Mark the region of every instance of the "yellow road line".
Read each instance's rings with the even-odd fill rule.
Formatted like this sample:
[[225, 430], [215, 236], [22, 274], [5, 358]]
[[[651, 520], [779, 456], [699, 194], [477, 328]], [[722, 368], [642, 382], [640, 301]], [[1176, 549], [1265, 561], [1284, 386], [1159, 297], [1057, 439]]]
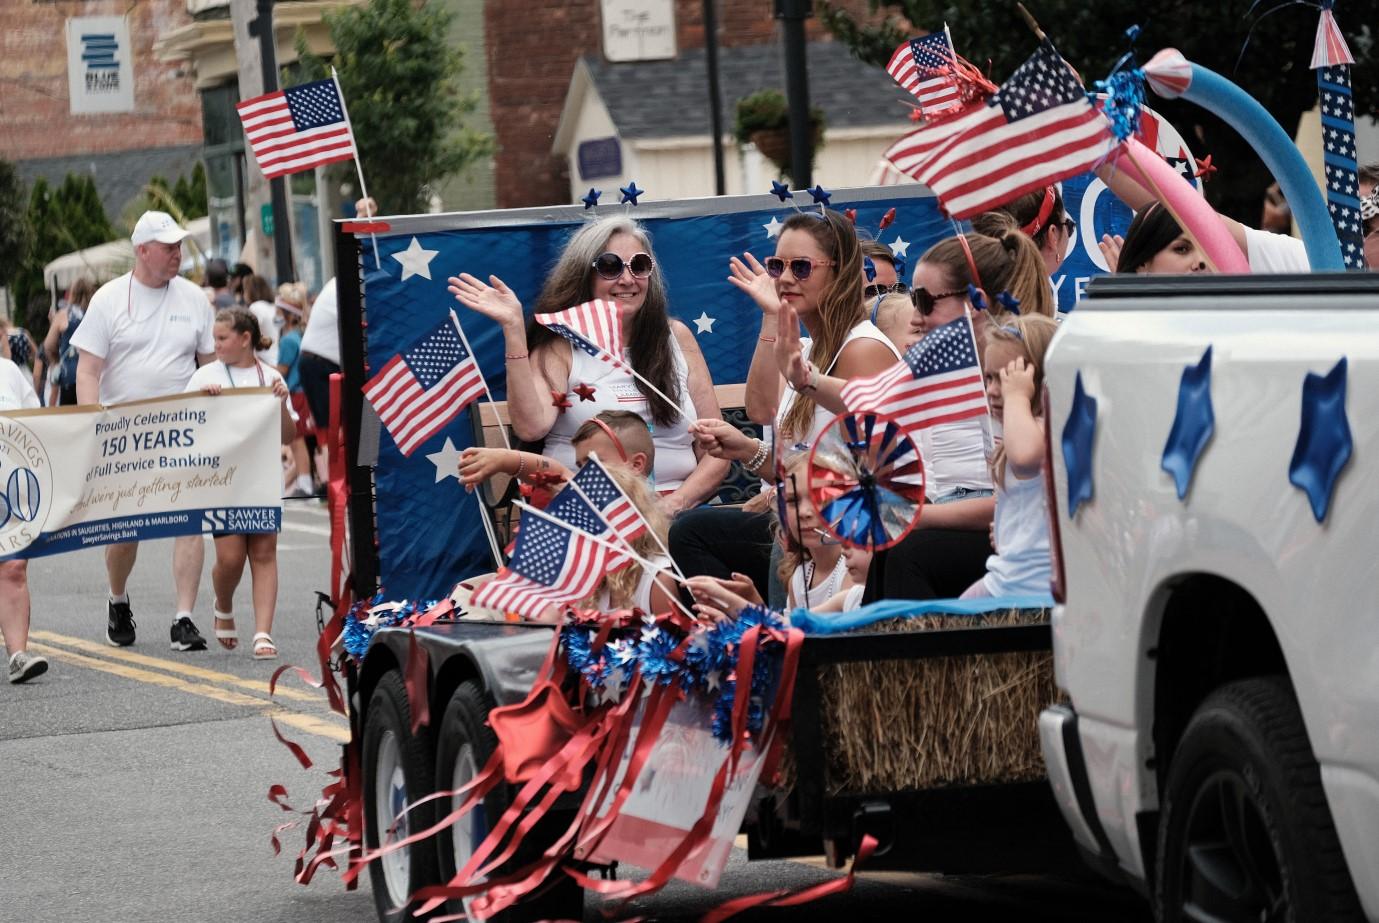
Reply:
[[31, 643], [30, 648], [55, 659], [129, 679], [208, 698], [227, 704], [259, 709], [283, 723], [308, 733], [341, 742], [348, 741], [350, 737], [348, 728], [328, 720], [283, 709], [264, 699], [231, 690], [199, 683], [195, 683], [162, 673], [157, 673], [120, 663], [97, 659], [40, 643]]
[[[63, 635], [47, 631], [31, 631], [31, 637], [44, 642], [130, 663], [162, 670], [212, 682], [233, 685], [267, 695], [269, 691], [268, 682], [204, 668], [185, 663], [147, 655], [83, 639]], [[291, 686], [297, 680], [284, 677], [276, 689], [275, 697], [306, 702], [327, 702], [325, 695], [305, 691]]]

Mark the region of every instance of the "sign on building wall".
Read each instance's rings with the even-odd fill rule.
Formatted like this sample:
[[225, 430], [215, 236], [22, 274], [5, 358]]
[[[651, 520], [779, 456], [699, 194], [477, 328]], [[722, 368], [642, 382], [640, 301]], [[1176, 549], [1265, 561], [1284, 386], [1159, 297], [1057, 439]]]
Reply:
[[603, 48], [605, 58], [612, 62], [663, 59], [675, 58], [676, 52], [676, 38], [673, 0], [602, 0]]
[[123, 17], [102, 17], [76, 17], [68, 19], [66, 32], [68, 53], [70, 110], [74, 114], [113, 113], [134, 111], [133, 51], [127, 22]]

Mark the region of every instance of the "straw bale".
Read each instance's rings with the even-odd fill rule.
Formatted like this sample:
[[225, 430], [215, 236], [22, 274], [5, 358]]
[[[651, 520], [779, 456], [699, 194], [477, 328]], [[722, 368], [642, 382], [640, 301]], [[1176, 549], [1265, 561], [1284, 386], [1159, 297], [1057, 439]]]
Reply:
[[[1051, 652], [1035, 652], [836, 664], [820, 667], [821, 714], [828, 794], [930, 789], [944, 786], [1037, 780], [1045, 776], [1037, 725], [1039, 712], [1058, 698]], [[867, 631], [900, 632], [983, 626], [1047, 623], [1047, 610], [1012, 610], [975, 617], [938, 615], [892, 620], [867, 627]]]

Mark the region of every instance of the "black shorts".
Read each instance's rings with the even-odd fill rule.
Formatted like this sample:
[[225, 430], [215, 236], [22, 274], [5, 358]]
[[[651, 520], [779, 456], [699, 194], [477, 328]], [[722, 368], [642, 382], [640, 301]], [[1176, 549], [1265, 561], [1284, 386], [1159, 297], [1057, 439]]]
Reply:
[[323, 431], [329, 424], [330, 397], [329, 386], [330, 375], [340, 371], [340, 366], [312, 352], [303, 351], [300, 355], [299, 366], [299, 374], [303, 391], [318, 429]]

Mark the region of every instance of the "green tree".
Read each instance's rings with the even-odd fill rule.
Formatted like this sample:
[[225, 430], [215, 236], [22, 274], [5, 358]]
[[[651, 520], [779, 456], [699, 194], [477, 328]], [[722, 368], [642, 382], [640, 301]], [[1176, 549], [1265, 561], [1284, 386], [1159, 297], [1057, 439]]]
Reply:
[[55, 189], [40, 177], [31, 190], [26, 220], [32, 235], [29, 253], [14, 283], [17, 323], [28, 328], [37, 339], [46, 331], [46, 310], [48, 299], [42, 276], [44, 265], [61, 255], [112, 240], [118, 235], [107, 217], [91, 177], [68, 174], [61, 185]]
[[[429, 184], [460, 172], [493, 152], [492, 137], [463, 124], [464, 117], [475, 110], [477, 98], [457, 92], [452, 81], [464, 65], [461, 51], [444, 43], [451, 14], [432, 1], [416, 6], [409, 0], [373, 0], [325, 15], [336, 51], [335, 62], [369, 188], [384, 213], [416, 211], [425, 207]], [[307, 49], [304, 35], [298, 33], [297, 44], [302, 79], [318, 79], [329, 76], [329, 65]], [[347, 164], [332, 171], [337, 176], [353, 167]]]
[[[1065, 58], [1083, 75], [1089, 87], [1107, 74], [1128, 47], [1125, 30], [1136, 23], [1143, 28], [1135, 49], [1143, 62], [1163, 47], [1177, 47], [1190, 60], [1228, 77], [1256, 98], [1292, 136], [1302, 115], [1317, 103], [1316, 75], [1309, 68], [1318, 13], [1313, 5], [1267, 3], [1251, 14], [1252, 0], [1224, 0], [1214, 3], [1167, 0], [1042, 0], [1026, 3]], [[1034, 48], [1035, 40], [1010, 0], [869, 0], [871, 18], [860, 20], [830, 0], [820, 0], [820, 17], [827, 28], [863, 60], [883, 67], [898, 43], [921, 30], [937, 30], [949, 23], [957, 52], [985, 70], [989, 65], [993, 82], [1001, 83]], [[1199, 158], [1211, 154], [1219, 170], [1205, 188], [1209, 201], [1224, 213], [1253, 226], [1259, 223], [1263, 192], [1272, 179], [1254, 151], [1234, 130], [1201, 108], [1187, 102], [1166, 100], [1149, 93], [1148, 104], [1176, 126]], [[1379, 61], [1375, 55], [1371, 16], [1358, 13], [1366, 4], [1338, 4], [1337, 17], [1357, 62], [1352, 71], [1355, 99], [1372, 107], [1379, 96]]]
[[0, 159], [0, 286], [8, 286], [18, 275], [28, 253], [32, 233], [27, 218], [27, 209], [24, 186], [12, 163]]

